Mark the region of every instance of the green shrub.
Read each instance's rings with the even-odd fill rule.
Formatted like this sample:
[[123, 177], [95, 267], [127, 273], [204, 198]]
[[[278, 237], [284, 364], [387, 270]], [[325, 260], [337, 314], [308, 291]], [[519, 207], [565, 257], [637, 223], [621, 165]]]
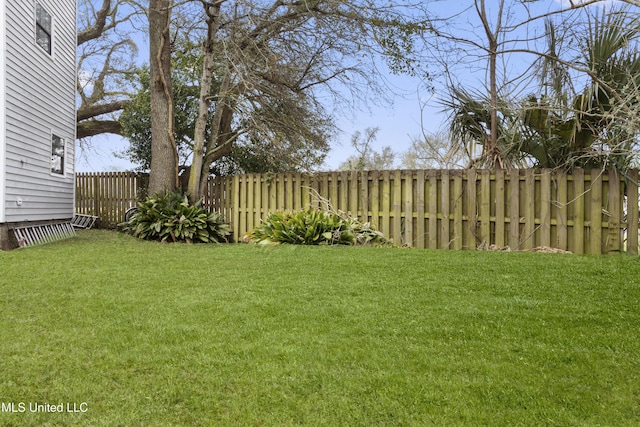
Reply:
[[121, 225], [124, 232], [139, 238], [148, 240], [195, 243], [216, 243], [228, 241], [229, 231], [229, 225], [224, 223], [218, 213], [208, 213], [202, 206], [201, 200], [194, 204], [190, 204], [187, 196], [177, 192], [172, 192], [147, 198], [145, 201], [138, 203], [138, 209], [131, 219]]
[[363, 224], [356, 220], [336, 214], [312, 209], [289, 213], [272, 213], [260, 225], [247, 235], [248, 240], [253, 243], [264, 244], [275, 244], [280, 243], [310, 245], [328, 245], [381, 244], [387, 242], [382, 234], [371, 227], [369, 223]]

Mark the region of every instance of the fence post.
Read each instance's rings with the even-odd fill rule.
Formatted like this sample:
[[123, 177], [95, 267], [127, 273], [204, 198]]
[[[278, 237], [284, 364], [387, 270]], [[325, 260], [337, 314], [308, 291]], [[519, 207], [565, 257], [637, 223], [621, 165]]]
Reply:
[[451, 249], [450, 221], [450, 178], [449, 170], [442, 170], [440, 175], [441, 179], [441, 192], [440, 196], [441, 202], [440, 208], [441, 210], [440, 239], [440, 247], [444, 249]]
[[535, 235], [536, 231], [535, 218], [535, 191], [536, 181], [533, 169], [527, 169], [525, 172], [525, 189], [524, 194], [520, 194], [520, 198], [524, 197], [524, 231], [521, 240], [521, 249], [532, 249], [535, 244]]
[[394, 171], [392, 175], [393, 175], [393, 198], [392, 202], [393, 206], [393, 220], [391, 229], [393, 230], [393, 238], [396, 244], [403, 245], [403, 234], [401, 216], [401, 201], [402, 197], [401, 188], [401, 171]]
[[540, 179], [540, 192], [541, 196], [540, 201], [540, 245], [547, 247], [551, 246], [551, 171], [548, 169], [542, 169]]
[[467, 170], [467, 197], [468, 239], [465, 246], [468, 249], [476, 249], [478, 246], [478, 233], [477, 229], [478, 221], [477, 194], [476, 184], [477, 180], [477, 174], [476, 170]]
[[492, 244], [490, 231], [491, 229], [490, 217], [492, 197], [491, 192], [490, 171], [485, 169], [480, 171], [480, 191], [479, 195], [480, 199], [479, 204], [480, 210], [479, 214], [480, 228], [480, 237], [481, 243], [483, 242], [488, 246]]
[[360, 220], [364, 223], [369, 222], [369, 180], [370, 172], [366, 171], [362, 171], [360, 177], [360, 199], [361, 211]]
[[497, 169], [495, 173], [495, 242], [494, 242], [497, 247], [501, 247], [505, 246], [505, 203], [506, 199], [505, 188], [505, 173], [504, 169]]
[[560, 249], [564, 250], [568, 250], [568, 218], [567, 181], [567, 174], [563, 171], [555, 171], [554, 180], [556, 184], [557, 190], [556, 202], [557, 202], [556, 212], [557, 234], [557, 242], [556, 246]]
[[372, 184], [370, 195], [371, 213], [371, 224], [379, 230], [380, 230], [380, 171], [374, 171], [371, 176]]
[[626, 179], [627, 211], [627, 251], [634, 255], [638, 255], [638, 222], [639, 218], [638, 193], [638, 169], [633, 169], [628, 172]]
[[[415, 232], [416, 236], [416, 247], [421, 249], [426, 248], [425, 241], [425, 170], [418, 170], [416, 177], [416, 228]], [[376, 181], [377, 177], [374, 177], [374, 184]]]
[[590, 253], [594, 254], [598, 254], [602, 253], [602, 205], [603, 199], [602, 195], [603, 189], [603, 171], [599, 169], [590, 169], [591, 184], [590, 188], [591, 196], [591, 201], [590, 212], [591, 216], [590, 221]]
[[413, 247], [414, 245], [414, 238], [413, 215], [414, 211], [413, 192], [414, 185], [413, 184], [413, 171], [403, 171], [404, 193], [403, 197], [404, 201], [403, 205], [404, 209], [404, 240], [406, 246]]
[[572, 198], [574, 206], [573, 209], [574, 213], [573, 217], [574, 245], [573, 252], [581, 254], [584, 253], [585, 236], [584, 213], [585, 204], [584, 171], [583, 169], [574, 169], [572, 174], [573, 176], [574, 197]]
[[239, 224], [240, 216], [240, 210], [239, 206], [240, 202], [240, 185], [239, 181], [240, 179], [239, 175], [234, 175], [232, 179], [232, 195], [231, 214], [232, 218], [231, 222], [235, 241], [240, 241], [242, 237], [242, 232], [240, 229], [240, 222]]
[[464, 221], [463, 200], [464, 196], [463, 191], [463, 178], [460, 171], [452, 171], [453, 179], [452, 205], [453, 217], [453, 234], [451, 238], [453, 246], [453, 249], [463, 249], [463, 244], [462, 238], [463, 234], [463, 225]]
[[603, 213], [607, 216], [608, 232], [604, 244], [604, 253], [612, 252], [623, 251], [621, 235], [622, 210], [623, 196], [621, 194], [620, 175], [617, 171], [613, 170], [609, 172], [607, 206], [603, 208]]
[[93, 176], [93, 216], [100, 216], [101, 214], [100, 210], [101, 186], [100, 184], [101, 182], [99, 175], [96, 172]]
[[520, 170], [514, 169], [509, 172], [509, 201], [510, 199], [509, 208], [510, 219], [509, 230], [509, 246], [514, 250], [519, 250], [521, 245], [520, 230]]

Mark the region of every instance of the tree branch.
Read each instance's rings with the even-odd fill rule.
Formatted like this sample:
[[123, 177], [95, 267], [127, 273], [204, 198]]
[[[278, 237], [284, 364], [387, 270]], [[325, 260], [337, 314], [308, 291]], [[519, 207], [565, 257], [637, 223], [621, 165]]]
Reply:
[[77, 34], [77, 46], [100, 37], [105, 31], [115, 26], [114, 23], [107, 25], [107, 17], [114, 15], [117, 10], [117, 5], [112, 11], [111, 6], [111, 0], [104, 0], [101, 8], [97, 13], [94, 25], [81, 31]]
[[77, 124], [77, 131], [76, 138], [81, 139], [105, 133], [109, 133], [113, 134], [122, 135], [122, 126], [118, 121], [112, 120], [88, 120]]
[[130, 101], [124, 100], [119, 100], [107, 104], [103, 104], [81, 107], [77, 112], [77, 122], [80, 122], [86, 120], [105, 114], [113, 113], [121, 110], [125, 108]]

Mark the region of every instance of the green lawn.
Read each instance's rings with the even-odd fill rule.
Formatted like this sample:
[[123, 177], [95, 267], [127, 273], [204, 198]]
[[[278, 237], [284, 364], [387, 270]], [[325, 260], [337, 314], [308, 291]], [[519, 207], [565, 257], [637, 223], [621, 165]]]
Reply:
[[[438, 251], [380, 248], [223, 245], [173, 245], [144, 242], [113, 232], [89, 231], [72, 240], [0, 254], [0, 425], [186, 426], [191, 425], [250, 426], [316, 425], [321, 426], [431, 425], [550, 426], [636, 426], [640, 424], [640, 258], [622, 255], [592, 257], [554, 254]], [[35, 404], [63, 405], [64, 412], [30, 412]]]

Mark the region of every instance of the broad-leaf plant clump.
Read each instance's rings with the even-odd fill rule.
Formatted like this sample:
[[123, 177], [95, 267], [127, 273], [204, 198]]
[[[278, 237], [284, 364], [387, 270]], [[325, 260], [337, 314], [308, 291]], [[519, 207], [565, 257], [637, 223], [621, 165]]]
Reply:
[[215, 243], [228, 242], [230, 236], [229, 225], [224, 222], [218, 213], [209, 213], [202, 205], [202, 201], [191, 204], [187, 196], [177, 192], [168, 192], [163, 194], [149, 197], [138, 204], [138, 209], [131, 219], [121, 225], [123, 232], [142, 239], [165, 242], [208, 243]]
[[363, 223], [346, 215], [314, 209], [307, 209], [299, 212], [282, 212], [272, 213], [257, 227], [245, 237], [248, 242], [259, 244], [289, 244], [312, 245], [381, 245], [389, 243], [382, 233], [374, 229], [370, 223]]

